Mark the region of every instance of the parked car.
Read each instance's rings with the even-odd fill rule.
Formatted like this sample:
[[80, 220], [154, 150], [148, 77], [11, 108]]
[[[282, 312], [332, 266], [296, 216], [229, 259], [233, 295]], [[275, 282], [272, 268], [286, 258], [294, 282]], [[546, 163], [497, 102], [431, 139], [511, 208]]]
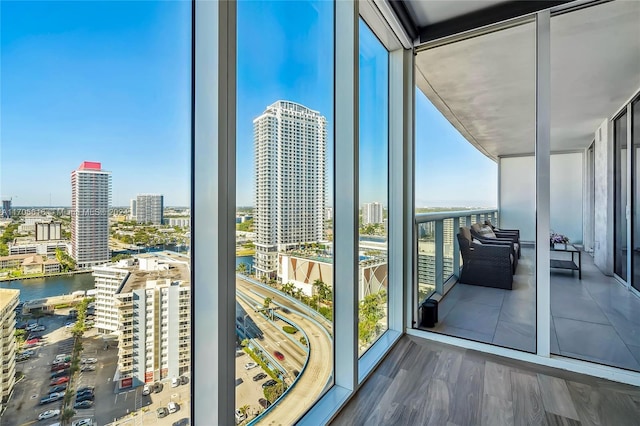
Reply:
[[180, 376], [179, 379], [180, 379], [180, 383], [181, 385], [185, 385], [189, 383], [189, 378], [186, 376]]
[[82, 419], [74, 421], [71, 425], [72, 426], [93, 426], [93, 422], [92, 419], [88, 418], [84, 418], [86, 419]]
[[85, 386], [78, 388], [76, 391], [76, 393], [80, 393], [85, 392], [88, 390], [92, 392], [92, 394], [95, 388], [92, 386]]
[[187, 418], [183, 418], [173, 423], [172, 426], [189, 426], [189, 419]]
[[247, 416], [239, 409], [236, 409], [235, 412], [235, 418], [236, 424], [238, 424], [245, 420], [246, 420]]
[[17, 355], [16, 358], [16, 362], [22, 362], [27, 361], [30, 357], [31, 356], [25, 355]]
[[285, 357], [284, 356], [281, 352], [277, 351], [274, 351], [274, 355], [277, 359], [281, 361], [284, 360]]
[[275, 380], [272, 379], [267, 381], [262, 384], [262, 388], [265, 388], [276, 385], [278, 382]]
[[263, 379], [267, 377], [267, 373], [266, 375], [264, 372], [260, 372], [262, 373], [259, 373], [253, 377], [253, 381], [258, 381]]
[[77, 395], [76, 398], [75, 402], [77, 403], [85, 401], [93, 401], [94, 399], [94, 395], [89, 393], [84, 393], [86, 394]]
[[34, 346], [38, 344], [40, 341], [40, 339], [38, 338], [33, 338], [31, 339], [26, 341], [26, 345], [30, 346]]
[[92, 407], [93, 405], [93, 401], [89, 400], [83, 400], [85, 401], [77, 402], [73, 405], [74, 409], [87, 409]]
[[145, 396], [150, 394], [151, 392], [151, 390], [150, 385], [146, 384], [145, 384], [142, 391], [142, 395]]
[[76, 322], [72, 321], [68, 321], [65, 325], [66, 328], [70, 328], [74, 326], [75, 326]]
[[24, 355], [31, 356], [35, 355], [35, 351], [33, 350], [28, 350], [21, 352], [20, 355]]
[[93, 364], [97, 363], [97, 359], [95, 358], [82, 358], [81, 361], [82, 364]]
[[261, 406], [265, 409], [269, 407], [271, 405], [268, 400], [267, 400], [264, 398], [260, 398], [258, 401], [260, 406]]
[[67, 388], [67, 384], [64, 384], [60, 385], [54, 386], [49, 389], [49, 393], [60, 392], [64, 393], [65, 392]]
[[52, 418], [57, 416], [60, 414], [60, 410], [56, 409], [54, 410], [48, 410], [43, 412], [39, 414], [38, 419], [39, 420], [43, 420]]
[[163, 384], [159, 382], [155, 382], [153, 386], [154, 393], [160, 393], [163, 389]]
[[32, 329], [31, 331], [37, 332], [41, 331], [45, 331], [46, 329], [47, 328], [43, 325], [38, 325], [38, 326]]
[[171, 380], [171, 387], [173, 388], [179, 386], [180, 382], [179, 378], [177, 377], [173, 377]]
[[26, 331], [31, 331], [37, 327], [38, 327], [38, 324], [36, 323], [32, 323], [34, 324], [28, 324], [25, 328]]
[[53, 372], [50, 377], [53, 379], [54, 378], [60, 377], [64, 376], [68, 374], [68, 370], [66, 369], [61, 369], [63, 370], [58, 370]]
[[85, 390], [78, 391], [76, 394], [76, 396], [90, 395], [93, 396], [94, 394], [94, 390], [92, 389], [83, 389]]
[[160, 407], [156, 410], [157, 416], [157, 418], [162, 418], [166, 417], [169, 413], [166, 407]]
[[55, 392], [44, 397], [40, 400], [39, 404], [42, 405], [57, 401], [63, 397], [63, 394], [62, 394]]
[[167, 407], [169, 414], [170, 414], [174, 413], [178, 411], [180, 407], [179, 406], [177, 403], [172, 401], [167, 405]]
[[258, 364], [254, 362], [250, 362], [250, 363], [245, 364], [244, 368], [247, 370], [252, 369], [258, 366]]
[[238, 386], [243, 383], [243, 379], [241, 378], [236, 378], [235, 381], [235, 386]]
[[57, 371], [66, 369], [70, 367], [70, 363], [62, 362], [64, 363], [60, 363], [54, 364], [51, 366], [51, 371]]
[[66, 383], [69, 381], [69, 377], [67, 376], [62, 376], [64, 377], [59, 377], [51, 381], [50, 384], [51, 386], [58, 385], [65, 383]]
[[95, 371], [96, 369], [97, 368], [93, 365], [92, 365], [85, 364], [81, 366], [80, 369], [81, 372], [90, 371]]

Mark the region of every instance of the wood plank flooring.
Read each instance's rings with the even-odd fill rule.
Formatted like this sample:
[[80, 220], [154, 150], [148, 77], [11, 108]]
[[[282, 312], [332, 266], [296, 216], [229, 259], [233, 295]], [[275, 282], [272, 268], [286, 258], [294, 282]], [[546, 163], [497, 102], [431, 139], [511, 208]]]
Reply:
[[383, 362], [331, 424], [336, 425], [426, 425], [445, 426], [560, 425], [583, 426], [601, 425], [630, 426], [640, 425], [640, 388], [579, 374], [442, 344], [405, 335]]

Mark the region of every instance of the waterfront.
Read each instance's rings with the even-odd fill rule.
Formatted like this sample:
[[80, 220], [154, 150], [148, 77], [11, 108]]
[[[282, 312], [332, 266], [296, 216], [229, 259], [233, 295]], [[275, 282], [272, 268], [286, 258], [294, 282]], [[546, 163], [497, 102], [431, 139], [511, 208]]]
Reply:
[[[0, 282], [0, 288], [16, 289], [20, 290], [20, 301], [31, 300], [67, 294], [77, 291], [94, 289], [94, 280], [91, 273], [64, 276], [59, 276]], [[240, 256], [236, 258], [236, 268], [241, 263], [247, 264], [249, 271], [253, 264], [253, 256]]]
[[24, 301], [37, 299], [72, 293], [74, 291], [94, 289], [94, 279], [90, 272], [85, 274], [79, 274], [64, 276], [59, 276], [0, 282], [0, 288], [15, 289], [20, 290], [20, 300]]

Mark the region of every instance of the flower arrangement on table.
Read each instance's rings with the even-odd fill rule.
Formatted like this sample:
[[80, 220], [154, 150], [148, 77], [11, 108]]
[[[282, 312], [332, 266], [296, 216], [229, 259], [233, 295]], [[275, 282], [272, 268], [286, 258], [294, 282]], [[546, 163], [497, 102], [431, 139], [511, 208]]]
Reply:
[[550, 246], [553, 247], [555, 243], [556, 244], [568, 244], [569, 242], [569, 238], [562, 234], [551, 231], [550, 236]]

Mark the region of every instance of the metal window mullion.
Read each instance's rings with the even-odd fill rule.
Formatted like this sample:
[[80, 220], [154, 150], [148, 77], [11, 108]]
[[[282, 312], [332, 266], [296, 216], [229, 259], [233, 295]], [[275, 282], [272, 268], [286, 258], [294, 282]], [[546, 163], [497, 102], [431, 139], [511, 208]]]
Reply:
[[389, 53], [389, 241], [388, 248], [389, 270], [388, 283], [389, 301], [389, 329], [404, 333], [405, 323], [404, 309], [405, 291], [410, 291], [412, 282], [414, 253], [413, 244], [413, 210], [412, 206], [413, 194], [412, 190], [413, 176], [410, 165], [410, 157], [412, 141], [412, 120], [407, 118], [411, 116], [413, 88], [412, 79], [413, 56], [410, 50], [399, 49]]
[[444, 293], [443, 288], [443, 270], [444, 260], [443, 256], [444, 252], [443, 247], [443, 242], [444, 220], [440, 219], [435, 221], [435, 280], [436, 292], [441, 295], [445, 294]]
[[550, 357], [550, 252], [547, 246], [550, 229], [550, 109], [551, 105], [550, 30], [550, 14], [549, 9], [536, 13], [536, 133], [535, 137], [536, 197], [536, 264], [535, 275], [536, 279], [537, 345], [537, 355], [546, 357]]
[[192, 359], [191, 416], [193, 424], [234, 424], [235, 392], [235, 359], [234, 355], [235, 339], [235, 171], [236, 105], [236, 5], [235, 1], [213, 2], [196, 1], [193, 7], [192, 134], [192, 218], [193, 222], [192, 245]]
[[[634, 200], [632, 184], [633, 186], [633, 155], [632, 132], [632, 110], [631, 103], [627, 104], [626, 119], [626, 124], [627, 130], [626, 134], [627, 160], [627, 176], [622, 177], [627, 180], [626, 190], [627, 188], [625, 215], [627, 221], [627, 225], [626, 229], [627, 233], [626, 238], [628, 248], [633, 248], [633, 198]], [[627, 250], [627, 256], [626, 260], [627, 268], [627, 287], [631, 289], [633, 276], [633, 264], [632, 257], [634, 254], [634, 250]]]
[[358, 178], [359, 164], [359, 148], [358, 137], [359, 117], [358, 104], [359, 24], [358, 3], [353, 0], [335, 2], [334, 15], [335, 20], [334, 105], [335, 130], [334, 169], [334, 279], [335, 287], [334, 324], [339, 325], [334, 328], [334, 358], [335, 384], [349, 391], [355, 391], [358, 385], [358, 252], [359, 182]]

